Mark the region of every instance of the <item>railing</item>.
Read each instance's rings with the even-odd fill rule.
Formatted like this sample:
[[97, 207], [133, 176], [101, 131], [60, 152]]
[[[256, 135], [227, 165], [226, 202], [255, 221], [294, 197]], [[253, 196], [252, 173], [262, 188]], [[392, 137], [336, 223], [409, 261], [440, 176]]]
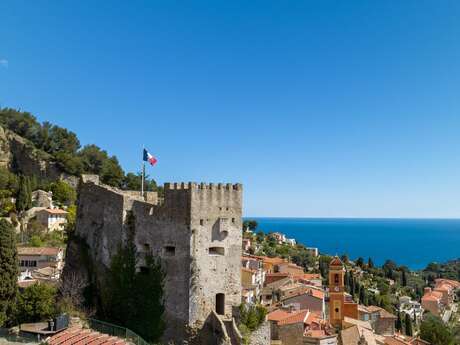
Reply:
[[125, 339], [132, 343], [136, 345], [152, 345], [143, 339], [138, 335], [132, 331], [124, 327], [119, 326], [106, 322], [89, 318], [88, 323], [90, 328], [102, 333], [121, 338]]

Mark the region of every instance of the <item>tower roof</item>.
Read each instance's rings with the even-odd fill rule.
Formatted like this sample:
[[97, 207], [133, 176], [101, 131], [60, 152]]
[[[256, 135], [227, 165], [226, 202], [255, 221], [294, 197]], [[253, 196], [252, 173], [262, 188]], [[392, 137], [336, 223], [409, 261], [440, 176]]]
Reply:
[[331, 266], [343, 266], [343, 264], [339, 257], [337, 256], [336, 256], [331, 260], [330, 265]]

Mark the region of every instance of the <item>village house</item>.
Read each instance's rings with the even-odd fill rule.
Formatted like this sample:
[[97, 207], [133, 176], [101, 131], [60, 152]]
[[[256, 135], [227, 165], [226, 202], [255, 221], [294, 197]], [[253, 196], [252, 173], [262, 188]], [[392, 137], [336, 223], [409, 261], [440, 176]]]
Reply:
[[[241, 270], [241, 281], [243, 292], [246, 291], [247, 296], [243, 296], [243, 301], [247, 303], [256, 303], [260, 302], [260, 298], [259, 298], [263, 284], [263, 271], [259, 270], [242, 267]], [[248, 292], [252, 290], [252, 294]], [[248, 297], [251, 296], [251, 298]]]
[[298, 309], [293, 306], [289, 306], [273, 311], [266, 316], [270, 323], [272, 344], [278, 343], [284, 345], [302, 345], [306, 344], [319, 345], [336, 345], [338, 341], [336, 337], [328, 326], [326, 321], [314, 313], [306, 309]]
[[247, 238], [243, 238], [242, 243], [242, 249], [244, 253], [247, 253], [251, 247], [252, 243], [251, 239]]
[[50, 271], [52, 276], [58, 278], [60, 273], [62, 270], [64, 262], [64, 254], [62, 248], [52, 247], [18, 247], [18, 254], [19, 264], [21, 272], [27, 271], [27, 270], [32, 272], [39, 270], [39, 275], [46, 268], [45, 272]]
[[314, 313], [322, 318], [326, 318], [325, 296], [324, 292], [316, 288], [308, 287], [296, 293], [289, 296], [281, 297], [282, 305], [298, 305], [300, 309], [307, 309]]
[[318, 287], [322, 287], [323, 282], [322, 279], [321, 275], [317, 273], [304, 273], [304, 274], [296, 276], [295, 277], [296, 281], [300, 282], [307, 285], [310, 285]]
[[319, 249], [315, 247], [306, 247], [306, 250], [309, 255], [315, 257], [319, 256]]
[[441, 316], [446, 308], [449, 308], [455, 300], [456, 292], [460, 287], [460, 282], [453, 280], [439, 278], [435, 280], [435, 285], [433, 289], [427, 286], [424, 290], [424, 294], [422, 297], [422, 305], [423, 309], [430, 311], [433, 315]]
[[282, 244], [286, 242], [286, 236], [284, 234], [277, 232], [273, 232], [275, 233], [271, 233], [270, 236], [272, 238], [276, 240], [278, 244]]
[[52, 209], [50, 208], [40, 210], [36, 214], [37, 220], [46, 227], [48, 231], [63, 231], [64, 227], [67, 222], [67, 216], [68, 212], [60, 209], [54, 208]]
[[281, 287], [290, 285], [294, 283], [293, 279], [289, 276], [285, 277], [285, 278], [268, 283], [266, 280], [265, 286], [262, 290], [261, 297], [261, 303], [266, 306], [270, 306], [275, 304], [280, 301], [280, 294], [279, 290]]
[[430, 287], [426, 287], [424, 290], [424, 295], [423, 295], [421, 300], [423, 309], [428, 311], [437, 316], [441, 316], [445, 307], [442, 302], [442, 296], [443, 298], [442, 292], [437, 291], [433, 291]]
[[408, 296], [400, 296], [399, 299], [399, 312], [406, 314], [407, 314], [414, 320], [418, 323], [421, 322], [424, 310], [419, 302], [413, 300]]
[[342, 345], [384, 345], [384, 337], [375, 335], [372, 330], [371, 327], [365, 324], [350, 324], [340, 332], [339, 337], [339, 344]]
[[287, 262], [283, 262], [279, 264], [278, 265], [278, 272], [283, 273], [288, 273], [294, 275], [300, 275], [304, 274], [304, 268], [293, 263]]
[[291, 246], [295, 246], [296, 244], [296, 240], [292, 238], [287, 238], [285, 242], [287, 244]]
[[454, 301], [455, 297], [455, 293], [460, 287], [460, 282], [453, 280], [439, 278], [435, 280], [435, 286], [434, 291], [438, 291], [442, 293], [442, 300], [441, 298], [442, 303], [446, 306], [450, 306]]
[[380, 335], [393, 335], [395, 332], [395, 322], [397, 317], [392, 314], [388, 312], [384, 309], [376, 306], [369, 306], [359, 305], [358, 308], [359, 319], [363, 321], [368, 321], [375, 332]]
[[293, 279], [294, 281], [299, 282], [305, 285], [309, 285], [318, 287], [322, 287], [322, 278], [320, 274], [314, 273], [309, 273], [293, 274], [286, 272], [283, 273], [280, 272], [276, 273], [267, 273], [265, 276], [265, 284], [269, 284], [278, 280], [284, 279], [289, 277]]
[[287, 260], [279, 257], [275, 257], [271, 258], [266, 256], [252, 256], [261, 259], [263, 263], [263, 269], [265, 270], [266, 274], [279, 272], [279, 265], [288, 262]]

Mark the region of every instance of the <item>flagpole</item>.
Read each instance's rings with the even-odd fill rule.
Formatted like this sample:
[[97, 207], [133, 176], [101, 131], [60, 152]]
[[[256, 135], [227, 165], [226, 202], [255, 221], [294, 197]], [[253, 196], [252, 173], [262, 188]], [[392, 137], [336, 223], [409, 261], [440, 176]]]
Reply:
[[[143, 157], [142, 161], [142, 165], [141, 180], [141, 197], [144, 198], [144, 187], [145, 169], [145, 162]], [[144, 152], [145, 148], [143, 145], [143, 154], [144, 156]]]

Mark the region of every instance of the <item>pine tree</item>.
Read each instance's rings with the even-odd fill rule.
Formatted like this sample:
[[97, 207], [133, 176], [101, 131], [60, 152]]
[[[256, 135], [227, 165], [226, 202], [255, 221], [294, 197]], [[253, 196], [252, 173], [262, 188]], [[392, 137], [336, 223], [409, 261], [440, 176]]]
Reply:
[[409, 314], [406, 313], [405, 320], [405, 334], [408, 336], [412, 336], [413, 334], [413, 329], [412, 320]]
[[31, 208], [32, 204], [31, 195], [31, 186], [30, 181], [27, 177], [23, 176], [21, 176], [20, 181], [18, 195], [16, 199], [16, 206], [17, 210], [22, 211], [24, 211]]
[[14, 229], [10, 223], [2, 219], [0, 222], [0, 299], [0, 326], [3, 326], [9, 315], [8, 315], [15, 302], [17, 290], [17, 280], [19, 275], [17, 253]]

